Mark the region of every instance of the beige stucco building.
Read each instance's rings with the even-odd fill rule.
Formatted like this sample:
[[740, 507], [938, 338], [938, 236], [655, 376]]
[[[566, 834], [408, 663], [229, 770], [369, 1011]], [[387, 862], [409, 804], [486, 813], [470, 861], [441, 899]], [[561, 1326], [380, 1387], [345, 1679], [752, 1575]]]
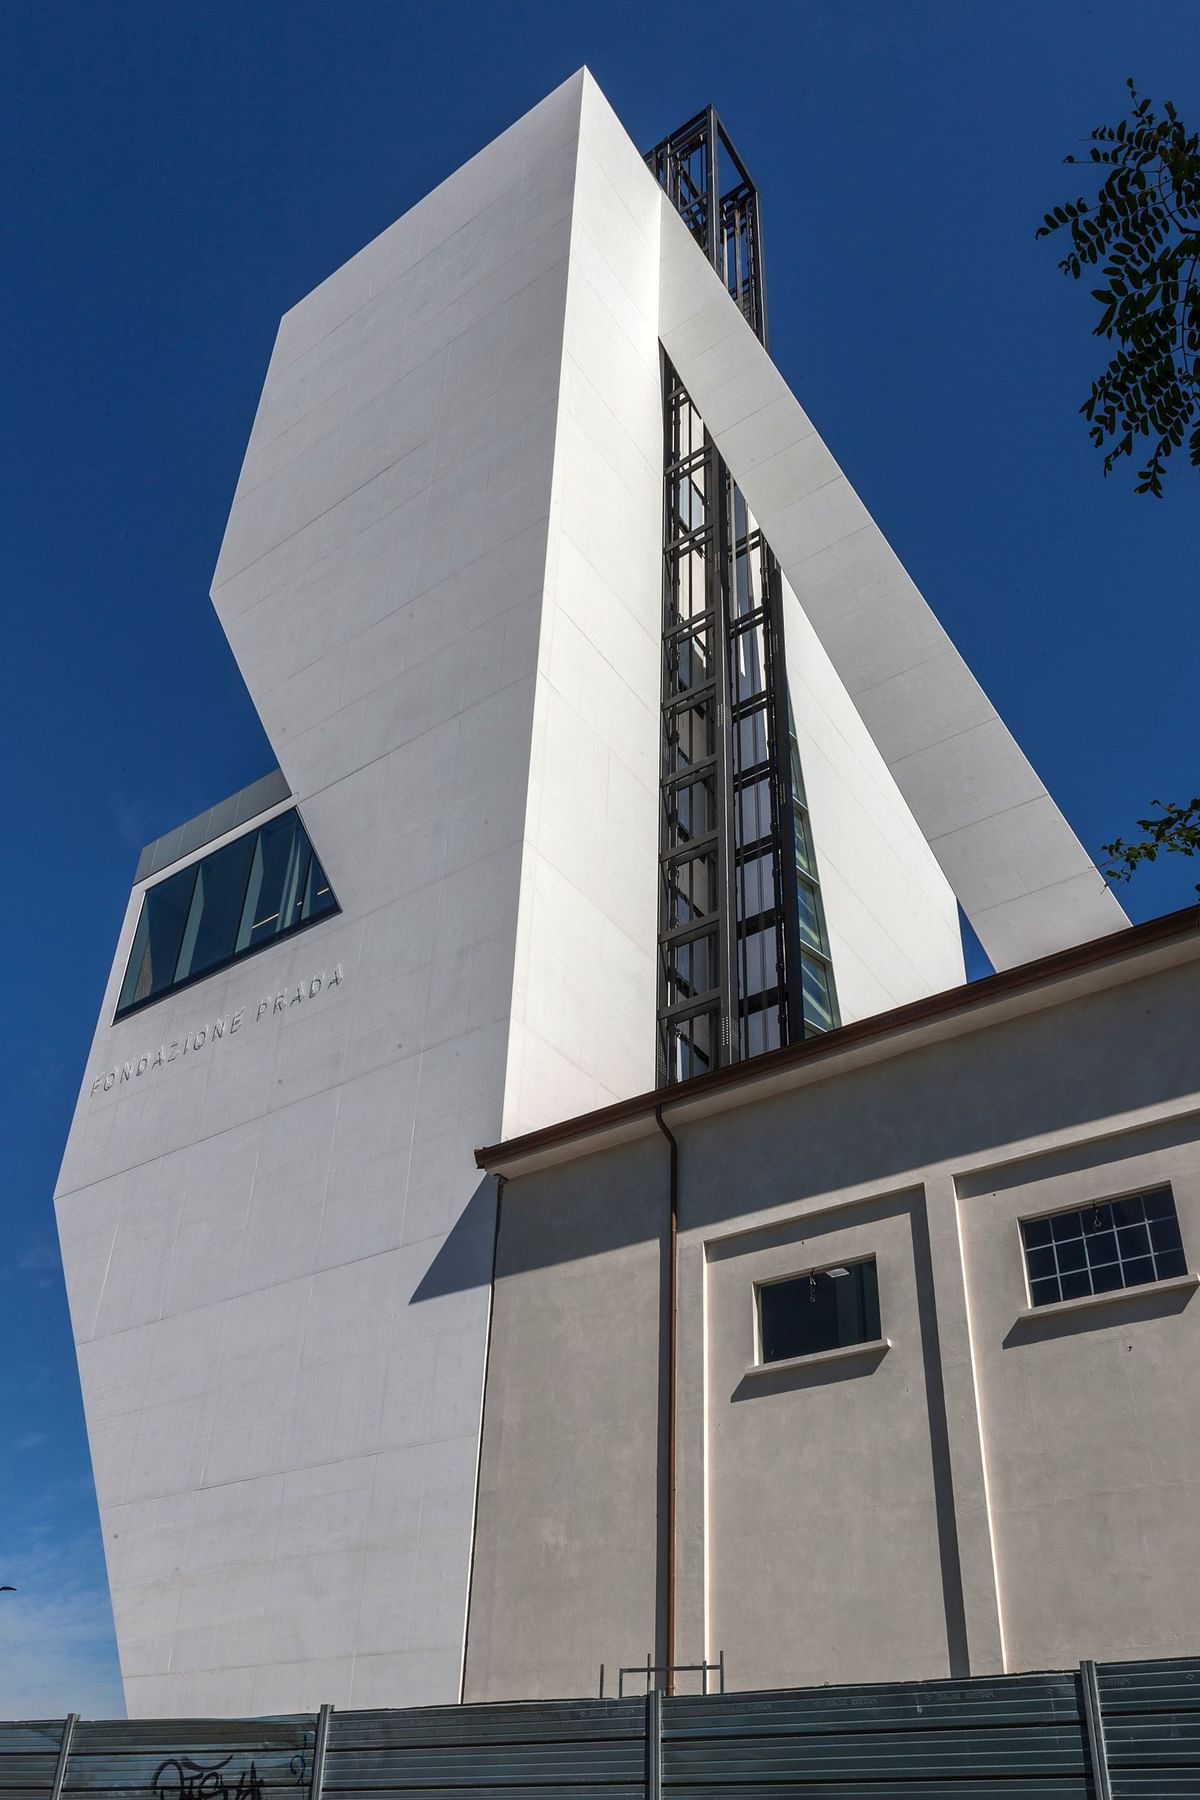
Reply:
[[[724, 1662], [729, 1686], [745, 1688], [980, 1674], [1195, 1652], [1200, 1635], [1200, 1050], [1200, 932], [1194, 908], [762, 1058], [481, 1152], [480, 1164], [502, 1178], [466, 1673], [467, 1699], [596, 1693], [600, 1664]], [[1083, 1222], [1082, 1237], [1063, 1238], [1064, 1260], [1092, 1265], [1114, 1204], [1151, 1196], [1161, 1242], [1176, 1244], [1166, 1196], [1174, 1202], [1183, 1244], [1162, 1272], [1118, 1290], [1094, 1267], [1086, 1296], [1048, 1300], [1033, 1291], [1022, 1221]], [[879, 1319], [864, 1322], [865, 1340], [771, 1360], [758, 1315], [764, 1285], [795, 1276], [801, 1315], [810, 1271], [850, 1273], [875, 1260]], [[1136, 1250], [1138, 1226], [1117, 1227]]]

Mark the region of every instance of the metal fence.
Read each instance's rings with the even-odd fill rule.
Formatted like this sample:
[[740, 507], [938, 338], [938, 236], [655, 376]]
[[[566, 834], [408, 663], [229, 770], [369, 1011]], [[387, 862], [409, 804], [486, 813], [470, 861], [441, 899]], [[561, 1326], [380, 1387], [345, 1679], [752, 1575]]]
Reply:
[[1078, 1671], [886, 1685], [667, 1697], [656, 1691], [636, 1698], [353, 1712], [335, 1711], [262, 1719], [0, 1723], [0, 1800], [280, 1800], [290, 1792], [306, 1800], [376, 1800], [386, 1793], [421, 1800], [634, 1800], [783, 1800], [937, 1800], [1200, 1800], [1200, 1658], [1082, 1666]]

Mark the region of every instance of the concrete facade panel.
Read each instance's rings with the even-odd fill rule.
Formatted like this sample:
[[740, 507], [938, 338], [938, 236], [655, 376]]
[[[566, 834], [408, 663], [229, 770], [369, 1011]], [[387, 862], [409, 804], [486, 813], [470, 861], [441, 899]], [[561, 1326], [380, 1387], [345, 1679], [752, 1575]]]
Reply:
[[[706, 1328], [707, 1599], [711, 1644], [739, 1646], [734, 1679], [741, 1688], [775, 1685], [783, 1668], [791, 1685], [827, 1679], [843, 1658], [847, 1635], [869, 1635], [874, 1679], [952, 1674], [944, 1598], [927, 1576], [939, 1557], [934, 1466], [937, 1444], [923, 1363], [922, 1309], [929, 1304], [921, 1192], [881, 1198], [861, 1208], [809, 1213], [785, 1227], [766, 1228], [708, 1248], [704, 1305]], [[865, 1252], [877, 1260], [881, 1315], [889, 1349], [872, 1357], [787, 1372], [746, 1375], [755, 1360], [753, 1286], [820, 1266], [848, 1262]], [[754, 1636], [745, 1627], [755, 1617], [771, 1625]]]
[[842, 1021], [867, 1017], [909, 1000], [960, 984], [964, 978], [961, 937], [954, 894], [882, 756], [838, 677], [792, 589], [784, 579], [784, 621], [787, 676]]
[[[1061, 1664], [1071, 1645], [1087, 1639], [1098, 1657], [1189, 1654], [1194, 1646], [1198, 1592], [1194, 1539], [1200, 1472], [1192, 1385], [1182, 1374], [1195, 1358], [1200, 1312], [1188, 1292], [1146, 1292], [1140, 1303], [1114, 1301], [1082, 1314], [1024, 1318], [1027, 1302], [1018, 1220], [1169, 1184], [1194, 1269], [1200, 1233], [1200, 1134], [1195, 1120], [1174, 1117], [1096, 1144], [1087, 1142], [960, 1178], [958, 1189], [982, 1412], [988, 1421], [986, 1453], [1008, 1656], [1013, 1667]], [[1103, 1579], [1083, 1579], [1088, 1554], [1103, 1558]]]
[[[523, 882], [513, 989], [514, 1040], [505, 1110], [506, 1132], [549, 1122], [579, 1079], [588, 1086], [595, 1106], [653, 1082], [655, 1047], [661, 577], [661, 397], [658, 338], [658, 203], [636, 152], [590, 77], [583, 88], [581, 149], [572, 218], [572, 251], [566, 298], [557, 442], [526, 821], [526, 844], [532, 878]], [[617, 1002], [601, 1016], [586, 998], [600, 981]], [[554, 891], [563, 904], [554, 911], [546, 902]]]
[[604, 1158], [605, 1206], [595, 1207], [586, 1177], [575, 1206], [570, 1172], [526, 1195], [502, 1235], [494, 1298], [493, 1337], [502, 1354], [490, 1363], [464, 1698], [469, 1701], [594, 1695], [601, 1665], [632, 1664], [662, 1646], [655, 1523], [661, 1503], [660, 1433], [662, 1410], [657, 1349], [666, 1234], [665, 1143]]

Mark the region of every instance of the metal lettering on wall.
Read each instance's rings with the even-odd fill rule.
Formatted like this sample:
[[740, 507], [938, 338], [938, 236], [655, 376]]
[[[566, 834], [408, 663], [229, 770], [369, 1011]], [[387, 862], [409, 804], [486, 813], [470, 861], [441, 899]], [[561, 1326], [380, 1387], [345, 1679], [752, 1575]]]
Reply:
[[218, 1017], [177, 1038], [100, 1073], [90, 1084], [90, 1098], [134, 1082], [154, 1071], [237, 1035], [244, 1029], [289, 1012], [296, 1005], [304, 1006], [339, 987], [345, 978], [339, 963], [329, 975], [323, 970], [308, 980], [260, 998], [252, 1014], [246, 1006]]

